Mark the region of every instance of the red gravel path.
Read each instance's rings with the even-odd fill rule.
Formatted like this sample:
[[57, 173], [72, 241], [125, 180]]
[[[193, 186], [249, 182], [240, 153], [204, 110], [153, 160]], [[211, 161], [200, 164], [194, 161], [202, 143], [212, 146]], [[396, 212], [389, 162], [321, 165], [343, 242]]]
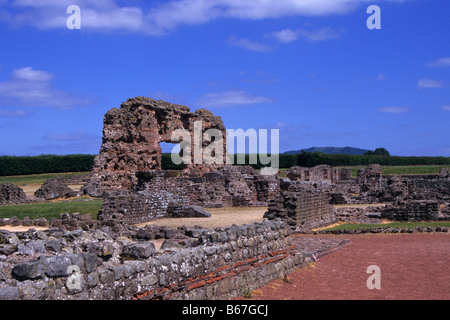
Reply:
[[[399, 300], [450, 300], [450, 234], [434, 233], [416, 233], [414, 234], [374, 234], [329, 236], [344, 239], [349, 239], [351, 244], [321, 257], [318, 261], [311, 264], [288, 275], [289, 283], [279, 280], [270, 283], [264, 287], [253, 292], [253, 299], [276, 300], [290, 299], [299, 300], [337, 300], [341, 299], [350, 300], [376, 300], [380, 299]], [[366, 272], [369, 265], [376, 265], [380, 267], [381, 273], [381, 289], [368, 290], [366, 283], [370, 275]]]

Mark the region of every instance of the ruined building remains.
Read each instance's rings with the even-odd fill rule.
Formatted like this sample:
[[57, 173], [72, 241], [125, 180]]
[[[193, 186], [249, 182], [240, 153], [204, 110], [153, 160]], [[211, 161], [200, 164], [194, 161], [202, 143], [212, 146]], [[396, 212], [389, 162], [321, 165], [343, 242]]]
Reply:
[[[177, 130], [186, 130], [193, 133], [195, 123], [201, 123], [202, 136], [210, 129], [216, 129], [222, 133], [222, 137], [226, 137], [226, 130], [221, 118], [204, 109], [193, 112], [186, 106], [172, 104], [164, 101], [143, 97], [136, 97], [121, 104], [120, 109], [114, 108], [107, 112], [104, 119], [103, 140], [99, 155], [95, 158], [93, 168], [88, 182], [83, 189], [85, 193], [94, 196], [101, 196], [105, 191], [130, 190], [137, 182], [136, 172], [144, 171], [161, 170], [161, 149], [160, 142], [175, 143], [172, 139], [172, 134]], [[198, 173], [209, 172], [217, 166], [213, 164], [196, 164], [192, 156], [192, 164], [185, 167], [185, 172], [194, 171]], [[192, 140], [191, 150], [204, 147], [201, 143], [206, 143], [202, 140], [198, 141]], [[222, 140], [224, 165], [226, 164], [227, 150], [226, 138]]]

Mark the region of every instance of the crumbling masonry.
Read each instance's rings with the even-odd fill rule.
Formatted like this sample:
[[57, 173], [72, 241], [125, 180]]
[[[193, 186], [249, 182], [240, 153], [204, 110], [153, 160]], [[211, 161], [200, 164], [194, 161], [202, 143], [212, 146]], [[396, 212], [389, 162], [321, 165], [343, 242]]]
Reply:
[[[177, 128], [192, 131], [195, 121], [202, 121], [202, 131], [217, 129], [226, 137], [225, 127], [221, 119], [205, 109], [190, 113], [189, 108], [147, 98], [139, 97], [125, 101], [119, 109], [112, 109], [105, 115], [102, 146], [88, 180], [80, 193], [105, 198], [97, 220], [92, 220], [89, 215], [61, 214], [59, 219], [0, 219], [0, 225], [27, 226], [32, 228], [25, 232], [0, 231], [0, 299], [224, 299], [241, 295], [243, 289], [252, 290], [282, 277], [308, 262], [308, 257], [317, 256], [303, 243], [288, 236], [293, 232], [307, 233], [340, 220], [379, 222], [383, 219], [407, 221], [450, 219], [450, 175], [447, 167], [439, 175], [407, 176], [383, 176], [380, 165], [370, 165], [353, 176], [350, 169], [338, 169], [323, 165], [312, 168], [292, 167], [286, 171], [286, 177], [261, 174], [250, 167], [226, 165], [226, 141], [223, 141], [224, 165], [204, 164], [185, 165], [182, 172], [161, 170], [161, 142], [171, 142], [171, 135]], [[268, 208], [262, 223], [213, 229], [180, 227], [176, 229], [151, 225], [138, 228], [136, 224], [164, 217], [208, 216], [207, 207], [260, 206]], [[35, 196], [45, 199], [73, 196], [62, 181], [52, 179]], [[0, 186], [0, 204], [9, 204], [29, 201], [21, 188], [8, 184]], [[155, 245], [155, 239], [164, 241], [158, 249]], [[37, 226], [49, 228], [43, 231], [33, 230]]]

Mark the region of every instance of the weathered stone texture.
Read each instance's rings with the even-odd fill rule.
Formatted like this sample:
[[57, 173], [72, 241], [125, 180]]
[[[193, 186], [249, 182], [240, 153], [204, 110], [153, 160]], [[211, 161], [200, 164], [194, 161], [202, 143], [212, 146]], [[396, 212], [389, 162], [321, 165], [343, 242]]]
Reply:
[[130, 224], [134, 224], [151, 221], [152, 220], [169, 216], [168, 209], [171, 203], [174, 203], [187, 205], [188, 203], [187, 199], [170, 192], [155, 192], [141, 193], [122, 191], [124, 192], [118, 192], [118, 194], [106, 196], [98, 216], [99, 221], [114, 220], [119, 220], [123, 223]]
[[22, 188], [21, 188], [10, 183], [5, 183], [7, 184], [0, 184], [0, 205], [3, 204], [14, 204], [23, 203], [27, 201], [27, 198], [25, 193]]
[[60, 177], [52, 178], [45, 181], [39, 189], [35, 191], [34, 195], [38, 198], [49, 200], [61, 198], [67, 198], [74, 197], [78, 194], [66, 185], [65, 179]]
[[382, 218], [395, 221], [422, 221], [439, 220], [445, 217], [441, 214], [440, 215], [439, 204], [437, 201], [431, 201], [417, 201], [399, 202], [392, 205], [389, 205], [382, 211], [381, 216]]
[[371, 164], [364, 169], [358, 170], [357, 175], [357, 182], [362, 186], [362, 190], [366, 192], [367, 191], [372, 191], [381, 189], [382, 185], [382, 167], [377, 164]]
[[[160, 142], [175, 143], [171, 140], [173, 131], [180, 129], [188, 130], [193, 135], [195, 122], [202, 121], [202, 134], [209, 129], [218, 129], [223, 135], [223, 161], [222, 165], [226, 164], [227, 150], [225, 127], [221, 118], [204, 109], [191, 112], [188, 107], [144, 97], [138, 97], [133, 99], [129, 99], [121, 105], [120, 109], [114, 108], [107, 112], [104, 119], [103, 140], [99, 155], [95, 158], [93, 168], [88, 183], [83, 187], [84, 192], [94, 196], [101, 196], [104, 191], [130, 189], [137, 181], [136, 172], [142, 171], [161, 170], [161, 151]], [[197, 165], [194, 161], [194, 154], [192, 154], [192, 164], [185, 168], [185, 172], [207, 172], [219, 165], [202, 163]], [[196, 147], [205, 148], [192, 138], [192, 150]]]
[[[321, 192], [295, 183], [285, 183], [279, 196], [269, 202], [268, 210], [264, 216], [270, 220], [280, 218], [297, 231], [309, 231], [312, 229], [327, 226], [337, 221], [330, 202], [330, 197], [328, 193]], [[289, 184], [295, 186], [295, 188], [289, 188]]]
[[[265, 222], [217, 229], [200, 229], [186, 234], [192, 236], [183, 243], [167, 243], [158, 250], [151, 240], [142, 239], [136, 242], [123, 238], [113, 238], [99, 230], [86, 232], [81, 230], [66, 232], [56, 229], [40, 232], [30, 231], [18, 234], [19, 238], [4, 230], [0, 235], [9, 242], [24, 246], [31, 244], [45, 248], [29, 255], [17, 252], [10, 252], [2, 258], [0, 265], [0, 299], [26, 300], [31, 299], [104, 300], [157, 299], [188, 299], [193, 300], [228, 299], [242, 294], [242, 288], [253, 290], [273, 280], [281, 278], [305, 263], [305, 252], [294, 246], [284, 223], [280, 221]], [[48, 249], [44, 244], [50, 240], [58, 243], [61, 251], [57, 252]]]

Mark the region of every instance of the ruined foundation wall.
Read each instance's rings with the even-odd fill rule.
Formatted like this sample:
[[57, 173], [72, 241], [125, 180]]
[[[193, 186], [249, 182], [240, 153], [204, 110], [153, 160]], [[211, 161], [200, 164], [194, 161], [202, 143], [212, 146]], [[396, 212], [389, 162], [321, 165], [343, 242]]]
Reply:
[[283, 189], [278, 197], [269, 202], [268, 210], [264, 216], [270, 220], [280, 218], [288, 224], [294, 230], [302, 232], [321, 227], [327, 226], [336, 222], [336, 217], [333, 208], [330, 204], [330, 196], [328, 193], [315, 190], [310, 186], [301, 184], [284, 182], [282, 185]]
[[[194, 247], [173, 248], [156, 250], [152, 241], [134, 242], [121, 238], [115, 240], [100, 232], [85, 232], [78, 230], [64, 233], [56, 231], [43, 232], [28, 233], [27, 238], [22, 240], [10, 233], [0, 232], [0, 238], [6, 246], [18, 246], [23, 253], [15, 258], [16, 253], [9, 253], [0, 265], [0, 299], [48, 299], [86, 299], [109, 300], [140, 299], [225, 299], [241, 295], [243, 290], [253, 290], [285, 275], [304, 263], [304, 252], [297, 251], [288, 237], [289, 231], [281, 221], [265, 222], [213, 230], [209, 229], [200, 230], [194, 235], [200, 244]], [[72, 274], [72, 269], [77, 271]]]
[[138, 181], [134, 190], [145, 193], [160, 192], [171, 192], [189, 200], [189, 204], [207, 207], [257, 206], [267, 206], [268, 202], [279, 194], [280, 184], [277, 176], [266, 176], [255, 173], [253, 169], [249, 167], [222, 167], [216, 171], [205, 173], [201, 177], [175, 176], [171, 176], [165, 171], [149, 171], [137, 173]]
[[389, 205], [382, 211], [381, 216], [382, 218], [395, 221], [427, 221], [444, 220], [449, 218], [448, 216], [444, 216], [442, 212], [440, 212], [440, 207], [438, 201], [426, 200], [424, 201], [411, 201]]
[[116, 195], [110, 195], [104, 198], [104, 201], [101, 209], [98, 215], [98, 220], [103, 221], [111, 219], [117, 219], [126, 224], [136, 224], [150, 221], [168, 216], [168, 208], [171, 203], [175, 203], [179, 205], [188, 204], [189, 200], [176, 194], [168, 192], [159, 192], [145, 193], [125, 192], [120, 192]]

